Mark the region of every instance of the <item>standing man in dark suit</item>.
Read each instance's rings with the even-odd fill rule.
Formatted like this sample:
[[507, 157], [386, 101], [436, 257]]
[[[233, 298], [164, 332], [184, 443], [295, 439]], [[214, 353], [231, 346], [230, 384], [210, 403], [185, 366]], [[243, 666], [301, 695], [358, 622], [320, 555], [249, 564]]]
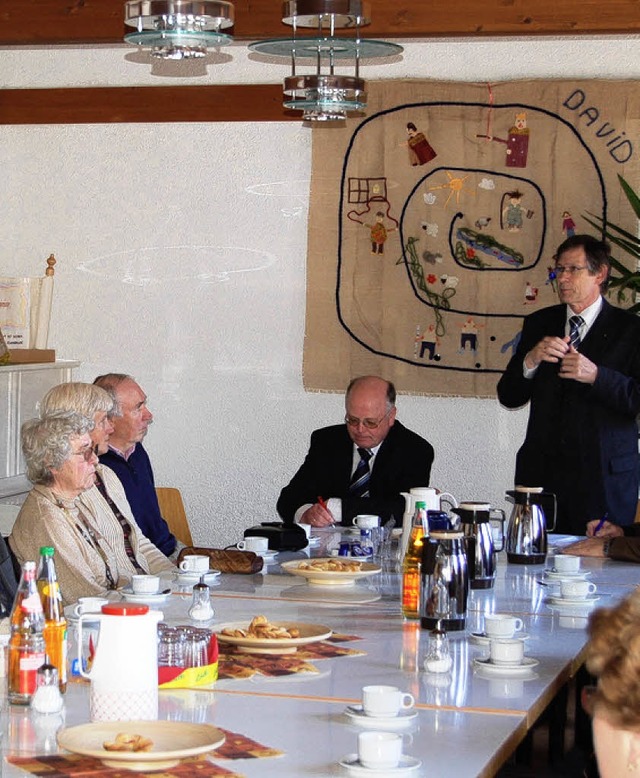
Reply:
[[575, 235], [563, 241], [555, 256], [558, 294], [562, 304], [537, 311], [526, 318], [518, 348], [498, 384], [498, 399], [507, 408], [518, 408], [530, 401], [530, 413], [525, 440], [517, 455], [515, 480], [517, 484], [542, 487], [556, 494], [558, 505], [557, 532], [583, 535], [588, 522], [605, 518], [619, 525], [627, 525], [634, 521], [638, 497], [638, 431], [636, 417], [640, 411], [640, 318], [609, 304], [602, 296], [607, 287], [610, 269], [609, 245], [587, 235]]
[[401, 525], [405, 502], [400, 493], [416, 486], [428, 486], [434, 451], [428, 442], [396, 421], [395, 388], [392, 383], [375, 376], [362, 376], [350, 382], [345, 395], [345, 423], [320, 429], [312, 433], [310, 447], [304, 463], [281, 493], [277, 505], [278, 514], [287, 522], [309, 523], [313, 526], [326, 526], [338, 523], [350, 526], [357, 514], [375, 514], [386, 520], [393, 516], [397, 525]]

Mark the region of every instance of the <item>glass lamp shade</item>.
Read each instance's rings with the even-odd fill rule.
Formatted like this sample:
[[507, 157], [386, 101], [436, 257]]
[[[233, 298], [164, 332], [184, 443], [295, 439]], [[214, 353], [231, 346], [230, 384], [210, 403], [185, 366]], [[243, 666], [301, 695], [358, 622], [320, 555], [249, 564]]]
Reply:
[[[251, 50], [272, 57], [287, 57], [291, 63], [291, 74], [284, 81], [284, 107], [303, 111], [303, 121], [323, 122], [347, 119], [347, 112], [358, 112], [366, 107], [365, 83], [359, 76], [360, 58], [386, 57], [402, 53], [402, 47], [392, 43], [360, 39], [359, 28], [371, 22], [368, 7], [360, 0], [288, 0], [283, 5], [283, 23], [293, 27], [293, 38], [261, 41], [249, 45]], [[334, 71], [337, 62], [343, 65], [353, 65], [353, 75], [339, 75]], [[297, 73], [297, 66], [302, 62], [315, 66], [315, 72], [305, 75]], [[298, 28], [315, 29], [316, 36], [301, 37], [297, 34]], [[337, 29], [353, 29], [353, 37], [338, 37], [334, 34]]]
[[227, 44], [232, 37], [220, 31], [232, 26], [234, 22], [234, 9], [232, 3], [221, 0], [128, 0], [125, 4], [125, 25], [136, 28], [136, 32], [125, 35], [125, 41], [134, 45], [151, 48], [151, 56], [166, 59], [185, 59], [206, 56], [207, 49]]

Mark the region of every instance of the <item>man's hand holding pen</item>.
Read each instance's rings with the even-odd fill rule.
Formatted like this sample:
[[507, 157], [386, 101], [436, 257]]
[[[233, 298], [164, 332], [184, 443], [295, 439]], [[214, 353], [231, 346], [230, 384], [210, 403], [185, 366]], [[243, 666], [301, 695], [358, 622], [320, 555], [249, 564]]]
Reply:
[[586, 535], [589, 537], [597, 537], [602, 539], [619, 537], [624, 535], [622, 528], [615, 524], [610, 522], [605, 519], [591, 521], [587, 524]]
[[329, 510], [324, 499], [319, 496], [317, 502], [308, 509], [305, 512], [300, 519], [300, 523], [307, 523], [315, 527], [320, 527], [331, 526], [335, 524], [335, 519]]

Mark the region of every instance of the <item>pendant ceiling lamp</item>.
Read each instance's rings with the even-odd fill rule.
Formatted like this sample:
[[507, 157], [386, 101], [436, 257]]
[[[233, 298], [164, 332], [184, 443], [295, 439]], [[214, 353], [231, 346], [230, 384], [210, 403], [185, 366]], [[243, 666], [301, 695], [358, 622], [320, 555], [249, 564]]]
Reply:
[[230, 28], [234, 23], [234, 8], [232, 3], [221, 0], [129, 0], [125, 4], [125, 24], [137, 30], [124, 36], [125, 41], [131, 44], [151, 49], [151, 55], [156, 58], [175, 60], [204, 57], [208, 48], [218, 47], [229, 43], [232, 37], [220, 31]]
[[[361, 0], [290, 0], [283, 4], [283, 23], [293, 27], [293, 38], [262, 41], [250, 44], [250, 49], [264, 55], [289, 58], [291, 65], [291, 74], [284, 81], [284, 107], [303, 111], [303, 120], [313, 122], [345, 120], [348, 112], [361, 111], [366, 107], [365, 81], [359, 76], [360, 60], [392, 56], [403, 52], [401, 46], [383, 41], [360, 39], [360, 28], [370, 23], [369, 10]], [[353, 68], [351, 75], [338, 75], [335, 70], [338, 64]], [[336, 37], [335, 31], [339, 29], [353, 30], [353, 37]], [[316, 30], [316, 36], [298, 36], [299, 28]], [[313, 72], [304, 74], [298, 72], [301, 62], [313, 68]]]

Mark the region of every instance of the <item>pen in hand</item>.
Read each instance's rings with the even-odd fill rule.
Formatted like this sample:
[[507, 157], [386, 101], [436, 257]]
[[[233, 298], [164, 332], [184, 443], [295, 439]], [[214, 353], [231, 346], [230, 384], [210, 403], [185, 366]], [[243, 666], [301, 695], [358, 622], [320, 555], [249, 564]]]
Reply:
[[323, 498], [322, 496], [318, 496], [317, 499], [317, 503], [324, 509], [328, 511], [327, 503], [326, 502]]
[[594, 537], [597, 536], [600, 531], [603, 527], [607, 518], [608, 514], [606, 512], [605, 514], [599, 521], [595, 528], [593, 533]]

